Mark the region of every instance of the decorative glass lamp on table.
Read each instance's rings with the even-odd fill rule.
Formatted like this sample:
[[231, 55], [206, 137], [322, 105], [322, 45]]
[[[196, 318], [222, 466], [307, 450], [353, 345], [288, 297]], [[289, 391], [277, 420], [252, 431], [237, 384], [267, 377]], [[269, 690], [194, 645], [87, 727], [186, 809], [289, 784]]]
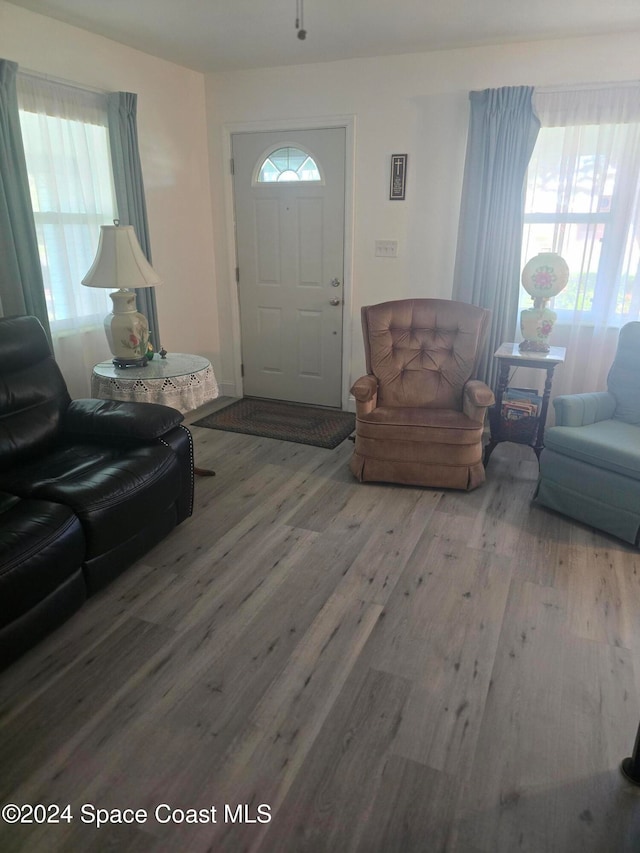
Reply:
[[109, 295], [113, 302], [113, 311], [104, 320], [106, 336], [113, 356], [113, 364], [119, 368], [144, 368], [148, 362], [149, 331], [147, 319], [137, 311], [135, 288], [160, 286], [161, 280], [144, 255], [132, 226], [121, 226], [117, 219], [113, 226], [102, 226], [97, 252], [92, 266], [81, 282], [85, 286], [102, 288], [119, 289]]
[[[493, 355], [500, 362], [495, 404], [489, 412], [491, 436], [484, 453], [485, 467], [494, 449], [500, 442], [509, 441], [530, 446], [539, 460], [544, 444], [544, 433], [555, 367], [564, 362], [566, 354], [565, 347], [550, 347], [548, 340], [558, 315], [547, 307], [547, 301], [560, 293], [568, 283], [569, 267], [559, 254], [551, 252], [541, 252], [526, 263], [521, 278], [523, 287], [533, 299], [534, 307], [521, 311], [520, 326], [524, 340], [518, 344], [510, 342], [503, 343]], [[546, 370], [546, 378], [542, 395], [535, 389], [523, 389], [509, 388], [510, 367], [523, 367]]]
[[547, 301], [560, 293], [567, 284], [569, 277], [569, 269], [567, 263], [559, 254], [552, 252], [541, 252], [526, 263], [521, 276], [522, 285], [532, 298], [534, 303], [533, 307], [521, 311], [520, 326], [524, 340], [518, 345], [521, 351], [546, 353], [550, 351], [548, 339], [557, 318], [556, 313], [547, 307]]

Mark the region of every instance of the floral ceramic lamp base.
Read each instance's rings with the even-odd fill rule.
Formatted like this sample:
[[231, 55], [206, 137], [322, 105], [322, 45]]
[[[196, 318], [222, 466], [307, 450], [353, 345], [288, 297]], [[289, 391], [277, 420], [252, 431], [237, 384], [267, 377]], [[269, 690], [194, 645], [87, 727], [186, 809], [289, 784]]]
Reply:
[[549, 352], [550, 348], [548, 340], [557, 317], [556, 313], [543, 306], [522, 310], [520, 318], [520, 326], [522, 335], [524, 339], [519, 345], [520, 351]]
[[113, 302], [113, 313], [106, 316], [104, 324], [107, 338], [113, 357], [113, 363], [118, 368], [143, 367], [148, 363], [147, 354], [149, 339], [149, 332], [147, 320], [142, 314], [137, 311], [135, 291], [121, 290], [109, 294]]

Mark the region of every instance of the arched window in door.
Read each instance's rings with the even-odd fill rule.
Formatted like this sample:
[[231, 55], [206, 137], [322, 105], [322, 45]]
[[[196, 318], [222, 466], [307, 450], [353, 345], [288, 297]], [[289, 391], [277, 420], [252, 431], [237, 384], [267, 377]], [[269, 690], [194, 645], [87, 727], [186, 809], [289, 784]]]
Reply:
[[263, 161], [257, 172], [256, 183], [289, 182], [320, 182], [322, 179], [319, 168], [312, 156], [303, 150], [292, 146], [278, 148], [271, 152]]

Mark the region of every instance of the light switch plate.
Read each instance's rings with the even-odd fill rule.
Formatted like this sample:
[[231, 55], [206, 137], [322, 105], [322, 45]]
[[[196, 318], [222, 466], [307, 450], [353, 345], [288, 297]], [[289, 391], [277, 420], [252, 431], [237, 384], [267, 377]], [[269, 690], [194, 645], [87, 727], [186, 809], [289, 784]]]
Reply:
[[398, 254], [398, 240], [375, 240], [375, 256], [380, 257], [395, 258]]

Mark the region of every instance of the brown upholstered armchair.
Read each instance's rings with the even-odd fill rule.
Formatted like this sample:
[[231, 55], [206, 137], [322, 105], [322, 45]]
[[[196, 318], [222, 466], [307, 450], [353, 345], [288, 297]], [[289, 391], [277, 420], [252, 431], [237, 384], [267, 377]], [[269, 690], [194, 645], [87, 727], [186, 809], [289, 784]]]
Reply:
[[482, 461], [482, 433], [487, 408], [494, 403], [494, 395], [486, 384], [473, 378], [481, 354], [490, 315], [489, 311], [464, 303], [438, 299], [408, 299], [362, 307], [362, 318], [367, 374], [356, 381], [351, 390], [356, 400], [356, 430], [355, 449], [350, 465], [351, 471], [361, 481], [379, 481], [445, 488], [471, 490], [484, 483], [485, 473]]

